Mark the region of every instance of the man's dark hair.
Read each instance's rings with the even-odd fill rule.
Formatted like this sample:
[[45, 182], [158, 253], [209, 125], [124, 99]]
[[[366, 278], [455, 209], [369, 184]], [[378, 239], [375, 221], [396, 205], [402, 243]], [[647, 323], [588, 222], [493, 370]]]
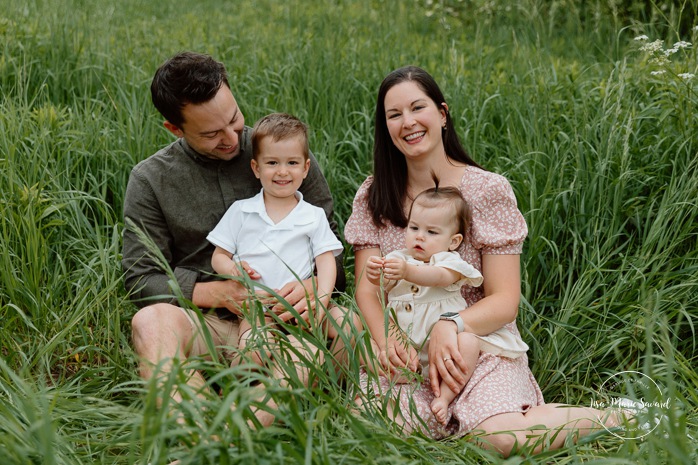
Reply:
[[169, 59], [158, 68], [151, 84], [151, 96], [154, 105], [164, 118], [172, 124], [180, 128], [184, 122], [182, 111], [183, 107], [188, 104], [199, 104], [211, 100], [217, 93], [223, 84], [230, 88], [224, 64], [216, 61], [210, 56], [193, 52], [181, 52]]

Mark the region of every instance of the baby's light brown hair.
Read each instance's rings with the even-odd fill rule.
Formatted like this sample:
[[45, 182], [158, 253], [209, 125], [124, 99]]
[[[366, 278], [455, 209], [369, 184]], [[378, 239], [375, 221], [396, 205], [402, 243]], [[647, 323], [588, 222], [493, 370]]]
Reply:
[[258, 159], [261, 147], [260, 141], [267, 137], [271, 138], [273, 142], [277, 142], [281, 140], [297, 137], [301, 140], [305, 160], [309, 160], [309, 152], [308, 133], [307, 126], [296, 117], [285, 113], [273, 113], [259, 119], [255, 124], [252, 130], [253, 158]]
[[413, 205], [418, 204], [426, 208], [431, 208], [449, 206], [452, 213], [452, 221], [456, 222], [457, 228], [456, 232], [461, 234], [465, 239], [470, 222], [471, 217], [470, 210], [467, 203], [463, 198], [459, 189], [449, 186], [443, 187], [439, 187], [439, 179], [433, 172], [432, 174], [435, 186], [418, 194], [413, 201], [408, 214], [408, 220], [411, 218]]

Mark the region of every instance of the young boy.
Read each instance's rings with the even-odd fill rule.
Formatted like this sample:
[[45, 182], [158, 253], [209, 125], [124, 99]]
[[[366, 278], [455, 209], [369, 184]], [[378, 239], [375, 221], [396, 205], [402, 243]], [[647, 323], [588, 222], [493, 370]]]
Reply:
[[[328, 308], [337, 273], [335, 258], [344, 248], [332, 231], [323, 210], [305, 202], [298, 189], [307, 175], [310, 166], [307, 129], [301, 121], [291, 115], [275, 113], [258, 120], [252, 132], [253, 155], [250, 166], [262, 185], [262, 192], [251, 198], [234, 202], [207, 238], [216, 247], [211, 260], [212, 267], [220, 275], [240, 276], [245, 272], [251, 280], [277, 292], [289, 282], [311, 278], [316, 268], [315, 295], [309, 296], [299, 310], [301, 316], [314, 307], [315, 321], [323, 321], [323, 311]], [[251, 315], [240, 320], [239, 337], [239, 350], [247, 346], [254, 326]], [[250, 355], [257, 364], [263, 363], [260, 353], [254, 350]], [[332, 325], [326, 325], [330, 339], [338, 336]], [[265, 323], [270, 323], [271, 319], [267, 317]]]

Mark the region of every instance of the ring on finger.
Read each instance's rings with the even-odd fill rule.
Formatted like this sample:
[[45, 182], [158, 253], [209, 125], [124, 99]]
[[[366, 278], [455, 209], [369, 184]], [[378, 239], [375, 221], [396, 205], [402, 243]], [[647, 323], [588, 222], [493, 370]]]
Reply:
[[447, 357], [443, 359], [444, 362], [451, 361], [452, 359], [448, 357]]

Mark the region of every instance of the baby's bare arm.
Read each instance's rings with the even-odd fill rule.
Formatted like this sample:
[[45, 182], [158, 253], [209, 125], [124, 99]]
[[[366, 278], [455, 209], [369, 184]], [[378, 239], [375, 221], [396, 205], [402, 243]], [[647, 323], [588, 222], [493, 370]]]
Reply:
[[418, 285], [432, 287], [445, 287], [454, 283], [461, 279], [462, 275], [455, 271], [441, 267], [428, 265], [422, 266], [418, 266], [409, 264], [404, 260], [396, 257], [385, 259], [384, 274], [388, 279], [393, 280], [403, 279], [407, 281]]

